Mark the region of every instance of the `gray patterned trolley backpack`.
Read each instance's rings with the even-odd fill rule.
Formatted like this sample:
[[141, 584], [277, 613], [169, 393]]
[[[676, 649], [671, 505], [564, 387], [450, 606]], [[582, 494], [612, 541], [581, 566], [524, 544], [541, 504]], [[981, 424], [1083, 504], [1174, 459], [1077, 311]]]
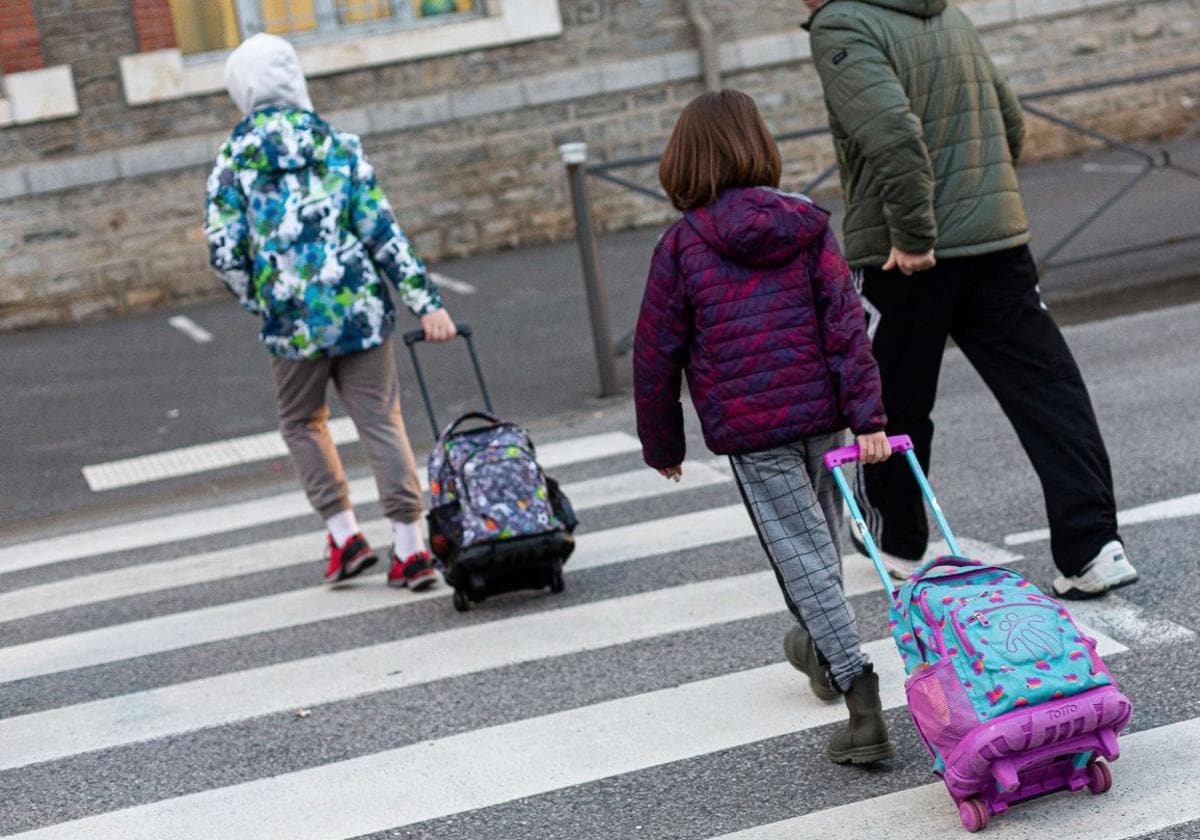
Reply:
[[447, 582], [454, 588], [454, 607], [460, 612], [496, 593], [547, 587], [554, 593], [563, 591], [562, 565], [574, 549], [573, 531], [577, 522], [569, 501], [538, 463], [533, 442], [522, 428], [494, 414], [468, 324], [459, 324], [457, 333], [465, 339], [487, 411], [466, 413], [440, 431], [416, 352], [416, 344], [424, 340], [422, 331], [409, 332], [403, 337], [410, 350], [419, 385], [436, 439], [428, 464], [431, 501], [429, 519], [431, 549], [442, 565]]

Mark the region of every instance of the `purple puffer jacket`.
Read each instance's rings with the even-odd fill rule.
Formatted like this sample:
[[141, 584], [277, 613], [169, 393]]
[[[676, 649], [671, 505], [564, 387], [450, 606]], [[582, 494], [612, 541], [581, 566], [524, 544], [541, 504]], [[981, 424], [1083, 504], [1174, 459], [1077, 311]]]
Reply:
[[713, 205], [689, 212], [667, 230], [655, 249], [636, 331], [634, 365], [637, 424], [646, 464], [659, 469], [683, 463], [685, 446], [680, 390], [682, 370], [687, 372], [689, 389], [708, 447], [717, 454], [739, 454], [768, 448], [848, 427], [858, 434], [882, 430], [886, 424], [877, 365], [872, 356], [862, 310], [826, 213], [803, 197], [762, 188], [735, 188], [724, 191]]

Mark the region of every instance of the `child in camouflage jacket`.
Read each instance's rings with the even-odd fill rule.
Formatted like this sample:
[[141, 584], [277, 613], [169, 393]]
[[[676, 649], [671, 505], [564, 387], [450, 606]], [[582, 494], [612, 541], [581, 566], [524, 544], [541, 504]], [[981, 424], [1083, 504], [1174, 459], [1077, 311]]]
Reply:
[[337, 583], [356, 575], [378, 561], [356, 523], [342, 466], [328, 427], [327, 384], [332, 381], [364, 444], [395, 539], [387, 582], [422, 590], [436, 581], [420, 528], [422, 500], [416, 466], [400, 412], [398, 383], [391, 340], [396, 315], [383, 278], [391, 283], [407, 308], [420, 318], [428, 340], [451, 340], [456, 331], [424, 266], [397, 223], [356, 136], [336, 131], [314, 112], [297, 55], [287, 40], [263, 33], [250, 38], [230, 55], [224, 73], [231, 97], [245, 115], [221, 148], [207, 187], [206, 229], [211, 263], [241, 305], [262, 318], [261, 338], [271, 356], [281, 430], [310, 502], [328, 524], [327, 582]]

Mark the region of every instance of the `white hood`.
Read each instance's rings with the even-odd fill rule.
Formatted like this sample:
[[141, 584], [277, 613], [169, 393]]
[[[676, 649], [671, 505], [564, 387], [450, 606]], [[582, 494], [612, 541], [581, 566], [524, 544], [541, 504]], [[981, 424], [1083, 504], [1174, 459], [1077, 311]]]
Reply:
[[248, 39], [230, 54], [225, 66], [225, 82], [230, 95], [243, 114], [248, 114], [257, 109], [268, 105], [289, 106], [308, 111], [313, 109], [297, 54], [291, 44], [283, 38], [267, 33], [259, 33]]

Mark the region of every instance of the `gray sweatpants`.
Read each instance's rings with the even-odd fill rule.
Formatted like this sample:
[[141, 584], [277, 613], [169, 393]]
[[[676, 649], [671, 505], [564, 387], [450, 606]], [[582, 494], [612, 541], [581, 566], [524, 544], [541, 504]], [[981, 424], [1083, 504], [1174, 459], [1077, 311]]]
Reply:
[[281, 432], [309, 501], [323, 519], [350, 508], [349, 488], [338, 452], [327, 427], [329, 411], [326, 399], [327, 384], [332, 381], [346, 410], [355, 424], [372, 470], [385, 514], [393, 520], [409, 523], [420, 520], [423, 504], [416, 464], [400, 410], [399, 387], [391, 339], [379, 347], [367, 351], [325, 359], [297, 361], [272, 357], [272, 368], [277, 390], [277, 406]]
[[842, 432], [806, 438], [797, 442], [752, 453], [730, 456], [734, 472], [746, 506], [781, 587], [787, 607], [806, 628], [837, 685], [845, 690], [858, 678], [865, 660], [853, 612], [843, 592], [840, 541], [842, 518], [842, 502], [831, 474], [822, 464], [822, 455], [843, 443]]

